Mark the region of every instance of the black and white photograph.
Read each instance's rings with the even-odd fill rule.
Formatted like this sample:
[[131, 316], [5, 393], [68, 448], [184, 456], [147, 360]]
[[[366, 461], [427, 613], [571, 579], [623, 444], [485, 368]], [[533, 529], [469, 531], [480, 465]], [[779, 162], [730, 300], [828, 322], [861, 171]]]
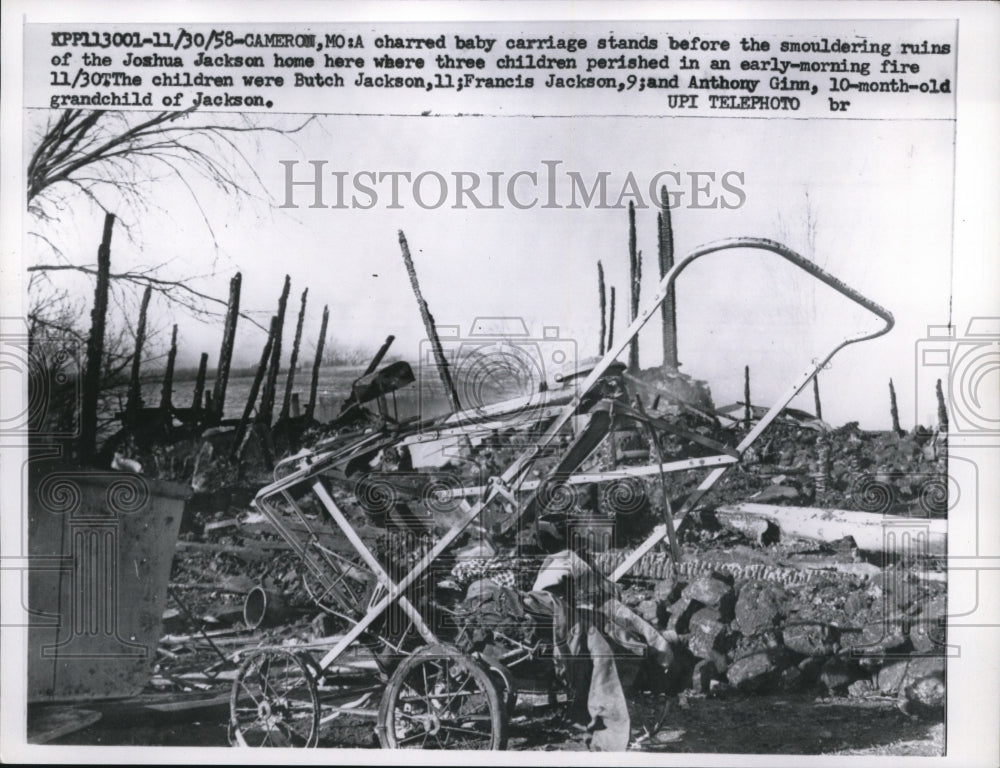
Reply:
[[20, 5], [4, 14], [3, 308], [0, 312], [3, 759], [27, 762], [395, 763], [534, 762], [661, 765], [834, 764], [996, 765], [1000, 396], [996, 170], [998, 8], [990, 3], [702, 4], [425, 3], [245, 6], [199, 2], [186, 6]]

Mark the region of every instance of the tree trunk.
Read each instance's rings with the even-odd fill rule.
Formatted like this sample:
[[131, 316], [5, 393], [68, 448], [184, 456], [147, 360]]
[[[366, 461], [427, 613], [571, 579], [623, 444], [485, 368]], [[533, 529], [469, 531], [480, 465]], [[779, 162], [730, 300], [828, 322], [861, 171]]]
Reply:
[[258, 413], [258, 421], [268, 427], [272, 424], [277, 382], [280, 368], [281, 345], [284, 321], [290, 287], [290, 277], [286, 275], [278, 307], [276, 332], [273, 334], [271, 359], [261, 398], [261, 404]]
[[305, 417], [307, 421], [311, 421], [314, 417], [318, 387], [319, 373], [322, 362], [323, 353], [328, 324], [329, 312], [328, 306], [324, 306], [321, 324], [319, 339], [317, 344], [310, 386], [310, 393], [305, 413]]
[[745, 366], [744, 377], [744, 427], [749, 432], [751, 425], [752, 415], [750, 381], [750, 371], [749, 366]]
[[143, 406], [140, 377], [142, 351], [144, 347], [148, 307], [151, 295], [151, 286], [146, 286], [142, 297], [136, 332], [135, 346], [132, 360], [129, 384], [126, 402], [126, 421], [129, 425], [133, 424], [137, 413]]
[[399, 234], [399, 240], [407, 273], [417, 301], [423, 323], [431, 345], [437, 368], [447, 396], [454, 412], [461, 411], [461, 406], [455, 386], [451, 377], [451, 373], [438, 336], [434, 320], [422, 295], [413, 263], [404, 233], [400, 229]]
[[208, 358], [208, 354], [203, 352], [200, 357], [200, 361], [195, 383], [195, 387], [192, 402], [192, 407], [196, 412], [201, 410], [204, 393]]
[[937, 411], [939, 431], [946, 434], [949, 430], [949, 420], [943, 394], [941, 378], [936, 380], [936, 387]]
[[[638, 315], [639, 309], [641, 278], [641, 255], [637, 250], [637, 241], [634, 203], [630, 200], [628, 209], [629, 227], [629, 237], [628, 241], [629, 255], [630, 305], [630, 312], [629, 323], [635, 320]], [[636, 374], [639, 370], [639, 349], [638, 334], [635, 334], [629, 342], [628, 367], [629, 373]]]
[[296, 368], [300, 344], [307, 301], [308, 287], [302, 292], [300, 311], [298, 317], [291, 353], [285, 391], [279, 419], [289, 419], [292, 392], [296, 373]]
[[609, 311], [608, 334], [606, 349], [609, 350], [613, 347], [616, 306], [616, 290], [614, 286], [610, 287], [610, 302]]
[[[665, 367], [677, 370], [679, 363], [678, 358], [676, 316], [675, 289], [672, 284], [661, 307], [662, 327], [663, 360]], [[660, 276], [661, 280], [674, 265], [674, 248], [669, 196], [664, 185], [661, 189], [661, 203], [662, 209], [658, 214], [658, 256]]]
[[268, 334], [255, 374], [242, 416], [235, 432], [232, 451], [234, 457], [238, 456], [242, 446], [243, 436], [251, 417], [264, 376], [271, 358], [274, 340], [277, 333], [278, 321], [277, 316], [272, 316]]
[[599, 295], [600, 329], [599, 354], [602, 358], [605, 353], [605, 341], [607, 332], [606, 303], [606, 291], [604, 270], [601, 261], [598, 261], [598, 283]]
[[110, 245], [115, 216], [109, 213], [105, 217], [101, 242], [98, 251], [97, 280], [91, 319], [91, 329], [88, 337], [86, 363], [82, 387], [82, 399], [80, 417], [80, 431], [79, 452], [82, 463], [91, 460], [96, 450], [98, 409], [104, 348], [104, 341], [110, 274]]
[[903, 434], [900, 424], [897, 403], [897, 399], [893, 381], [890, 377], [889, 384], [890, 406], [890, 412], [892, 424], [892, 429], [898, 436]]
[[822, 411], [818, 379], [819, 374], [817, 373], [813, 378], [813, 389], [815, 409], [815, 414], [817, 419], [822, 420]]
[[212, 394], [212, 417], [216, 423], [223, 418], [226, 394], [239, 312], [242, 276], [238, 271], [231, 280], [229, 297], [222, 341], [217, 369]]
[[177, 326], [175, 323], [172, 328], [171, 344], [169, 349], [166, 367], [161, 392], [160, 409], [168, 409], [172, 407], [172, 396], [174, 369], [177, 351]]

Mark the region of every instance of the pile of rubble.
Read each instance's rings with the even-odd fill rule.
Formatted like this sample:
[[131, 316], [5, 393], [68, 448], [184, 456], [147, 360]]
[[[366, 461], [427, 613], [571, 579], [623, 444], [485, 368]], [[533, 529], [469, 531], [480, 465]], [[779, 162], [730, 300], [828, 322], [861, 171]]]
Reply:
[[[783, 578], [790, 569], [760, 564], [780, 560], [775, 555], [743, 550], [730, 551], [728, 572], [718, 569], [692, 578], [668, 576], [648, 586], [631, 585], [622, 599], [640, 615], [675, 639], [677, 675], [683, 685], [701, 693], [793, 691], [814, 690], [837, 696], [895, 695], [903, 708], [938, 714], [944, 703], [944, 638], [945, 588], [942, 582], [924, 579], [913, 567], [872, 568], [868, 576], [824, 570], [805, 580], [796, 576]], [[765, 577], [741, 578], [740, 571]], [[831, 565], [829, 556], [812, 556]]]

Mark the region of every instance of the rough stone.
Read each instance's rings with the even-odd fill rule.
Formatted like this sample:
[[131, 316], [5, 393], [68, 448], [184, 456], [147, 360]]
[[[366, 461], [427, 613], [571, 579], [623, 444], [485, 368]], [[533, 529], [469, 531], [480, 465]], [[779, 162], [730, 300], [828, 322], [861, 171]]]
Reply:
[[772, 684], [779, 670], [778, 655], [772, 648], [737, 659], [730, 666], [727, 673], [729, 683], [737, 689], [745, 691], [761, 691]]
[[945, 675], [946, 664], [944, 657], [914, 657], [887, 665], [878, 671], [877, 686], [881, 692], [890, 695], [900, 693], [921, 679], [935, 677], [943, 679]]
[[870, 679], [864, 678], [855, 681], [848, 686], [847, 691], [849, 697], [856, 698], [863, 698], [874, 692], [874, 687]]
[[820, 657], [828, 655], [833, 652], [833, 634], [827, 624], [791, 620], [782, 627], [782, 637], [784, 645], [792, 651], [807, 656]]
[[915, 652], [925, 655], [939, 655], [944, 652], [946, 645], [945, 629], [946, 615], [946, 603], [943, 594], [929, 599], [922, 604], [921, 608], [910, 624], [908, 635]]
[[841, 628], [839, 641], [842, 648], [850, 649], [853, 656], [881, 656], [888, 653], [898, 653], [909, 649], [909, 643], [902, 624], [899, 620], [882, 619], [875, 621], [866, 621], [857, 628]]
[[686, 634], [689, 630], [689, 622], [692, 615], [703, 606], [697, 602], [683, 597], [668, 607], [669, 617], [667, 627], [668, 631], [672, 631], [678, 634]]
[[660, 614], [660, 609], [658, 601], [648, 600], [643, 600], [635, 608], [635, 612], [646, 621], [654, 625], [658, 623]]
[[903, 696], [909, 705], [918, 709], [935, 710], [944, 707], [946, 700], [946, 686], [943, 677], [931, 676], [921, 678], [905, 688]]
[[854, 590], [846, 598], [844, 604], [845, 611], [850, 614], [859, 614], [863, 612], [868, 611], [871, 606], [872, 600], [871, 596], [862, 590]]
[[693, 655], [702, 659], [710, 658], [713, 651], [723, 650], [726, 628], [717, 610], [712, 608], [702, 608], [693, 614], [689, 622], [689, 633], [688, 646]]
[[653, 599], [669, 604], [675, 602], [680, 596], [680, 592], [685, 583], [678, 581], [671, 577], [659, 581], [654, 585], [653, 594]]
[[690, 583], [682, 592], [682, 596], [690, 600], [696, 600], [704, 605], [718, 609], [724, 621], [731, 621], [733, 617], [736, 599], [735, 593], [732, 586], [713, 576], [706, 575], [699, 577]]
[[771, 628], [775, 626], [782, 616], [787, 598], [785, 591], [779, 586], [765, 581], [749, 581], [741, 589], [735, 607], [735, 620], [741, 632], [745, 635], [754, 635]]
[[757, 545], [765, 545], [777, 541], [779, 537], [779, 529], [771, 522], [761, 517], [750, 515], [743, 515], [737, 513], [718, 517], [721, 523], [727, 528], [744, 536]]

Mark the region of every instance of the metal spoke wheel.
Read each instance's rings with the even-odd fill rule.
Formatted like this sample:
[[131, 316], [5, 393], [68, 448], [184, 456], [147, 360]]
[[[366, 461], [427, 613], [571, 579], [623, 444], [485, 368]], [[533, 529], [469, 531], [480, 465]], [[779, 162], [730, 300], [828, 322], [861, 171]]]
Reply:
[[320, 710], [315, 680], [308, 664], [297, 654], [281, 649], [266, 649], [252, 654], [242, 664], [234, 681], [230, 704], [229, 742], [234, 746], [267, 747], [314, 747], [318, 739]]
[[507, 715], [504, 703], [490, 674], [474, 660], [454, 649], [441, 646], [427, 646], [416, 651], [401, 662], [391, 677], [382, 699], [377, 728], [382, 748], [464, 749], [497, 750], [505, 749], [507, 737]]

